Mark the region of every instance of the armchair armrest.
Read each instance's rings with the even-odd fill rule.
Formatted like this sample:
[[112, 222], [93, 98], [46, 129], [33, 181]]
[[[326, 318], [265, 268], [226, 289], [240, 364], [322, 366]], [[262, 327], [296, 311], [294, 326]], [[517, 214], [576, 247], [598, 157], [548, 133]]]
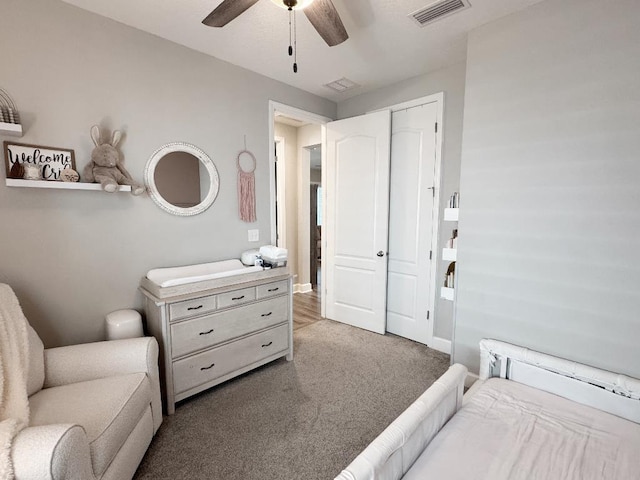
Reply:
[[82, 344], [48, 349], [44, 350], [45, 364], [45, 375], [44, 388], [48, 388], [106, 377], [134, 373], [146, 373], [150, 379], [152, 392], [152, 412], [154, 424], [154, 433], [158, 429], [162, 421], [162, 412], [158, 361], [159, 349], [157, 341], [154, 337], [135, 338]]
[[12, 455], [15, 477], [22, 480], [85, 480], [94, 478], [90, 460], [89, 443], [84, 429], [78, 425], [66, 424], [27, 427], [18, 433], [13, 442]]
[[134, 373], [147, 373], [151, 375], [158, 367], [158, 346], [154, 336], [129, 339], [89, 343], [48, 349], [44, 350], [45, 362], [45, 375], [44, 388], [48, 388], [106, 377]]

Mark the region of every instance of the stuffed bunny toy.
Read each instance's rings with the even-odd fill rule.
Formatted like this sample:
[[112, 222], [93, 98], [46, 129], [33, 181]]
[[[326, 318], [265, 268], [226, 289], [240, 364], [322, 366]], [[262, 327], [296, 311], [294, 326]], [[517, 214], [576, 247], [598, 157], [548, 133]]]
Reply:
[[134, 181], [129, 173], [122, 164], [119, 153], [116, 147], [120, 141], [122, 136], [120, 131], [114, 130], [111, 143], [101, 143], [100, 136], [100, 128], [95, 124], [91, 129], [91, 137], [95, 145], [91, 155], [91, 160], [88, 165], [84, 168], [83, 173], [84, 180], [90, 183], [100, 183], [105, 191], [110, 192], [114, 192], [118, 190], [118, 185], [130, 185], [132, 188], [132, 195], [141, 195], [145, 190], [143, 186]]

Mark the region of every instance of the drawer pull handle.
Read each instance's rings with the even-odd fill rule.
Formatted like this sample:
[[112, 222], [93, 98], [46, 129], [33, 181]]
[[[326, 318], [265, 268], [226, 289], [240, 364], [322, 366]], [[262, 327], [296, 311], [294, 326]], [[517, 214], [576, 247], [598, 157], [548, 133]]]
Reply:
[[206, 367], [201, 367], [200, 369], [201, 371], [208, 370], [215, 366], [215, 363], [212, 363], [210, 366]]
[[277, 288], [268, 289], [268, 292], [274, 292], [279, 290], [279, 287], [275, 287]]
[[262, 314], [261, 317], [267, 317], [273, 314], [271, 313], [273, 312], [268, 312], [270, 313]]
[[200, 305], [196, 307], [189, 307], [186, 309], [190, 311], [193, 310], [197, 310], [203, 308], [203, 305]]
[[267, 344], [263, 344], [262, 347], [263, 348], [271, 346], [273, 343], [272, 341]]
[[214, 332], [214, 329], [211, 329], [211, 330], [204, 332], [200, 332], [199, 335], [206, 335], [210, 334]]
[[232, 297], [232, 300], [240, 300], [246, 297], [243, 295], [239, 297]]

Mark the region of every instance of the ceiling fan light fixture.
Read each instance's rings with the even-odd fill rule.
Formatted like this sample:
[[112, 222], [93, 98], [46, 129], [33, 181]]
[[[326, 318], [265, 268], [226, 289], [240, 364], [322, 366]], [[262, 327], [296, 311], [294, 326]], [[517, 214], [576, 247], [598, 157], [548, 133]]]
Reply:
[[[291, 8], [294, 10], [301, 10], [305, 8], [311, 4], [315, 0], [298, 0], [296, 5]], [[271, 0], [274, 4], [281, 8], [285, 9], [289, 9], [289, 7], [285, 2], [284, 0]]]

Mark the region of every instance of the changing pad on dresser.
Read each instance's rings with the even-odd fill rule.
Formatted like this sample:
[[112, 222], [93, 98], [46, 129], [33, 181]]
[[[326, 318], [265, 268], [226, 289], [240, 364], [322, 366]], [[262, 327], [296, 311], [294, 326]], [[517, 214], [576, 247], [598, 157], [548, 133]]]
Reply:
[[187, 266], [163, 268], [152, 269], [147, 273], [146, 277], [158, 286], [163, 287], [175, 286], [217, 278], [221, 278], [255, 272], [264, 270], [261, 266], [253, 266], [245, 267], [239, 259], [232, 259], [221, 261]]
[[286, 268], [265, 269], [261, 266], [244, 266], [239, 259], [228, 260], [185, 266], [151, 269], [141, 281], [141, 287], [160, 299], [177, 295], [186, 295], [201, 291], [226, 285], [231, 285], [260, 280], [273, 277], [288, 276], [290, 271]]

